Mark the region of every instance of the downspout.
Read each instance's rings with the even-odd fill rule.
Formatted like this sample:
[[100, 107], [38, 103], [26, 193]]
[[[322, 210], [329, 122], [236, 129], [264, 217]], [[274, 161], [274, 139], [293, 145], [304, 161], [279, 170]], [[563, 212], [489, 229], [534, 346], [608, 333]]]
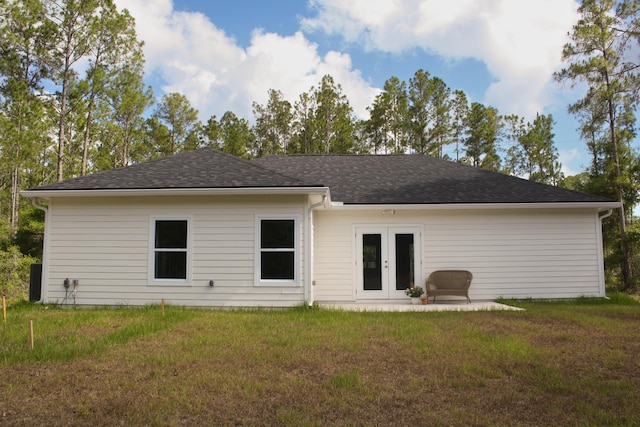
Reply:
[[600, 292], [600, 296], [606, 298], [605, 284], [604, 265], [604, 261], [603, 240], [602, 236], [603, 220], [609, 217], [613, 214], [613, 209], [608, 209], [604, 215], [598, 215], [598, 227], [597, 229], [598, 245], [599, 267], [598, 265], [599, 272]]
[[600, 221], [601, 223], [603, 219], [607, 218], [612, 215], [613, 211], [612, 209], [608, 209], [604, 215], [600, 216], [599, 215]]
[[327, 195], [323, 193], [321, 202], [319, 202], [309, 205], [307, 209], [306, 231], [305, 266], [305, 300], [309, 307], [313, 306], [314, 301], [313, 286], [315, 286], [314, 279], [313, 264], [314, 233], [313, 214], [313, 210], [326, 204]]
[[40, 298], [39, 303], [44, 303], [46, 299], [47, 292], [48, 274], [48, 236], [48, 222], [49, 210], [47, 206], [41, 204], [43, 200], [38, 198], [31, 198], [30, 201], [31, 205], [35, 208], [43, 211], [45, 215], [44, 224], [43, 246], [42, 261], [42, 268], [41, 287]]

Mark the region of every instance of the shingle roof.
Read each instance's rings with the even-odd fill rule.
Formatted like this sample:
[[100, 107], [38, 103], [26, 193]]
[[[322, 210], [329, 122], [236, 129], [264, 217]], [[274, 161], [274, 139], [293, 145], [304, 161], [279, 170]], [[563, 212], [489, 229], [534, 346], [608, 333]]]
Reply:
[[351, 204], [465, 204], [582, 202], [593, 203], [612, 202], [608, 199], [568, 190], [421, 155], [308, 155], [270, 156], [249, 161], [208, 148], [203, 148], [148, 162], [77, 178], [35, 188], [29, 191], [81, 190], [178, 189], [325, 187], [330, 187], [331, 200]]
[[257, 159], [252, 162], [287, 175], [330, 187], [332, 200], [350, 204], [455, 204], [503, 203], [612, 202], [609, 199], [542, 184], [473, 167], [421, 155], [293, 155], [289, 156], [271, 156]]
[[229, 188], [274, 187], [295, 187], [306, 186], [302, 180], [285, 176], [279, 173], [243, 159], [208, 148], [203, 148], [152, 161], [98, 173], [35, 188], [34, 191], [45, 190], [90, 190], [113, 189], [156, 189], [179, 188]]

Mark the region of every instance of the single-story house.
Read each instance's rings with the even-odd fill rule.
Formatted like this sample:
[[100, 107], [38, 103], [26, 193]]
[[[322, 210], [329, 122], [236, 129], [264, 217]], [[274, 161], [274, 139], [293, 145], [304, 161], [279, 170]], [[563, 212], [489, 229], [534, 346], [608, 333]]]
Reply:
[[101, 305], [143, 305], [165, 301], [175, 305], [217, 307], [285, 307], [316, 302], [336, 303], [409, 300], [403, 291], [413, 283], [423, 286], [430, 272], [443, 269], [463, 269], [472, 272], [471, 300], [492, 300], [498, 298], [572, 298], [582, 296], [605, 297], [601, 221], [620, 205], [608, 199], [550, 186], [421, 155], [293, 155], [271, 156], [249, 161], [205, 147], [156, 160], [34, 188], [22, 193], [46, 213], [41, 298], [46, 303]]

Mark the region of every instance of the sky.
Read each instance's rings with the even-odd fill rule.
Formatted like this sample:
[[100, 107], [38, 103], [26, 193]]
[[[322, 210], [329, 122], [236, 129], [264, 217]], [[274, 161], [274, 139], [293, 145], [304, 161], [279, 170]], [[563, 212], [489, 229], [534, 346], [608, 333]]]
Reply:
[[266, 104], [269, 89], [279, 90], [293, 105], [302, 92], [307, 92], [329, 73], [341, 87], [358, 118], [367, 119], [367, 110], [388, 79], [394, 76], [406, 82], [420, 69], [443, 80], [451, 90], [463, 90], [471, 101], [497, 108], [502, 115], [517, 114], [532, 123], [536, 113], [551, 114], [554, 119], [555, 144], [566, 176], [583, 171], [590, 164], [586, 144], [579, 137], [577, 120], [566, 112], [568, 105], [583, 95], [579, 90], [563, 86], [553, 80], [553, 73], [562, 67], [561, 53], [572, 27], [578, 20], [576, 0], [186, 0], [115, 0], [118, 7], [127, 9], [135, 19], [138, 38], [145, 42], [146, 80], [159, 100], [166, 93], [178, 92], [186, 96], [204, 123], [214, 114], [219, 118], [229, 110], [253, 123], [252, 103]]

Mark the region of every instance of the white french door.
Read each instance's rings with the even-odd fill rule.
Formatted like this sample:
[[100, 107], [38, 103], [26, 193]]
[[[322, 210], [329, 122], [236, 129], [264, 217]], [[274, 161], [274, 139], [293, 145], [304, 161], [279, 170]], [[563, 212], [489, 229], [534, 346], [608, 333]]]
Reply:
[[405, 289], [414, 283], [421, 286], [420, 261], [421, 234], [419, 227], [402, 227], [398, 226], [378, 227], [370, 227], [356, 227], [356, 259], [355, 263], [356, 273], [356, 296], [357, 300], [406, 298]]

